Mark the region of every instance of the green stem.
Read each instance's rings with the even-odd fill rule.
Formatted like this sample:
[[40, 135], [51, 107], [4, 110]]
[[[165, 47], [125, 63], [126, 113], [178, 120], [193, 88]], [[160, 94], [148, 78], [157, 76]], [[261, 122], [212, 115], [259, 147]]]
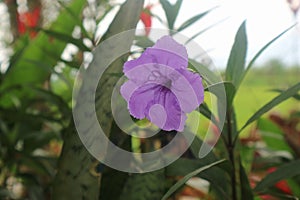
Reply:
[[229, 109], [226, 114], [227, 126], [228, 137], [227, 150], [231, 164], [232, 164], [232, 170], [231, 177], [232, 195], [232, 200], [237, 200], [236, 182], [236, 176], [235, 172], [236, 168], [235, 164], [234, 151], [235, 148], [234, 147], [232, 128], [231, 117], [231, 112]]

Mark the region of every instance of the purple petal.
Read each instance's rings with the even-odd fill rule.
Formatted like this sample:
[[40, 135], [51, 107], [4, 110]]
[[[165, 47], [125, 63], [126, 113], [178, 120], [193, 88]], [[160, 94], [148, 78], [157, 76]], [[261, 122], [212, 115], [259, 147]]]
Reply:
[[152, 65], [159, 64], [166, 65], [175, 69], [177, 69], [186, 68], [188, 64], [188, 57], [187, 52], [184, 46], [179, 44], [173, 39], [169, 36], [165, 36], [158, 40], [156, 44], [152, 47], [146, 49], [142, 55], [137, 59], [129, 61], [127, 61], [124, 65], [123, 71], [128, 78], [129, 78], [127, 72], [135, 68], [136, 67], [147, 64], [154, 64]]
[[137, 84], [130, 80], [129, 80], [123, 84], [120, 89], [120, 92], [124, 99], [128, 102], [129, 102], [130, 98], [134, 92], [135, 91], [137, 90], [138, 86]]
[[[176, 97], [169, 89], [165, 87], [161, 87], [159, 93], [157, 93], [154, 99], [153, 106], [149, 107], [149, 111], [147, 117], [151, 122], [155, 124], [160, 128], [167, 131], [175, 130], [179, 131], [183, 131], [185, 122], [186, 120], [186, 116], [184, 112], [182, 112], [180, 106]], [[164, 108], [164, 110], [161, 109]]]
[[147, 84], [140, 87], [135, 87], [135, 89], [134, 90], [127, 88], [127, 86], [124, 87], [122, 92], [120, 93], [123, 95], [127, 97], [128, 99], [128, 93], [129, 95], [128, 108], [132, 116], [138, 119], [142, 119], [146, 117], [146, 113], [147, 114], [149, 109], [153, 104], [153, 100], [155, 96], [155, 95], [159, 90], [160, 85], [154, 84]]
[[[165, 36], [161, 38], [160, 38], [153, 47], [154, 48], [164, 50], [170, 52], [171, 52], [177, 55], [183, 59], [187, 61], [188, 60], [188, 56], [186, 48], [182, 45], [178, 43], [170, 36]], [[187, 66], [187, 65], [188, 64], [184, 65]]]
[[149, 110], [148, 115], [149, 120], [154, 124], [162, 129], [166, 123], [167, 119], [167, 114], [164, 107], [162, 105], [158, 104], [154, 104]]
[[176, 95], [179, 99], [182, 106], [183, 111], [186, 112], [190, 112], [196, 108], [203, 102], [204, 98], [204, 89], [202, 83], [202, 78], [197, 74], [184, 69], [185, 70], [178, 70], [181, 75], [177, 80], [173, 82], [172, 89], [172, 90]]
[[204, 100], [204, 88], [202, 83], [202, 79], [199, 75], [199, 74], [194, 73], [187, 70], [181, 70], [183, 71], [182, 73], [189, 82], [191, 85], [193, 89], [195, 94], [196, 94], [198, 102], [198, 107]]

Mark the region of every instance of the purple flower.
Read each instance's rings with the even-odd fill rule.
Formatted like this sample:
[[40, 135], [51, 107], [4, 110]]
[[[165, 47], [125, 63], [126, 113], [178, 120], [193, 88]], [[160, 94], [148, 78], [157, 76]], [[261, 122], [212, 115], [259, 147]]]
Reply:
[[129, 111], [132, 116], [138, 119], [146, 118], [163, 130], [169, 131], [172, 130], [183, 131], [186, 118], [186, 114], [194, 110], [203, 102], [204, 94], [201, 77], [197, 74], [193, 73], [187, 69], [188, 63], [188, 57], [187, 52], [184, 46], [178, 43], [171, 36], [164, 36], [152, 47], [147, 48], [144, 52], [138, 59], [127, 61], [124, 65], [123, 72], [129, 80], [122, 85], [121, 90], [121, 94], [127, 102]]

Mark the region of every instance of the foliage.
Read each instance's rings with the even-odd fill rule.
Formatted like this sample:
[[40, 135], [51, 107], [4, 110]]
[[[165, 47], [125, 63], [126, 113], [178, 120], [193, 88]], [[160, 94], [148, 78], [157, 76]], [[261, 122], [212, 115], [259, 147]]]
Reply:
[[[290, 117], [269, 112], [275, 107], [289, 99], [299, 102], [300, 88], [298, 76], [292, 81], [284, 80], [281, 88], [275, 88], [271, 91], [274, 98], [267, 100], [264, 105], [251, 113], [247, 120], [241, 120], [241, 92], [245, 86], [259, 84], [256, 78], [253, 84], [248, 78], [263, 73], [286, 73], [283, 64], [275, 60], [271, 61], [262, 69], [252, 69], [256, 59], [275, 41], [292, 28], [287, 29], [268, 43], [247, 63], [247, 39], [246, 22], [242, 23], [236, 34], [224, 74], [224, 80], [219, 79], [209, 67], [190, 57], [189, 68], [200, 73], [204, 80], [207, 95], [216, 95], [219, 108], [227, 106], [225, 113], [220, 112], [214, 113], [210, 104], [206, 102], [200, 106], [198, 116], [212, 122], [215, 134], [221, 134], [220, 139], [211, 151], [204, 158], [199, 158], [199, 153], [204, 143], [201, 137], [197, 136], [185, 154], [178, 160], [162, 169], [142, 174], [131, 174], [114, 170], [96, 161], [84, 147], [76, 132], [71, 109], [73, 84], [80, 65], [86, 62], [86, 55], [93, 51], [96, 56], [93, 63], [102, 63], [114, 54], [114, 48], [123, 48], [129, 51], [133, 44], [144, 48], [154, 44], [148, 36], [149, 32], [144, 36], [132, 36], [132, 40], [124, 41], [120, 44], [112, 44], [110, 49], [97, 48], [97, 44], [123, 31], [136, 28], [144, 2], [139, 0], [127, 0], [123, 5], [114, 5], [111, 1], [101, 0], [94, 1], [74, 0], [60, 3], [59, 16], [48, 26], [43, 26], [41, 18], [33, 27], [25, 24], [27, 32], [16, 33], [16, 27], [12, 26], [14, 41], [11, 47], [14, 52], [10, 59], [8, 69], [0, 75], [0, 199], [99, 199], [103, 200], [142, 199], [146, 200], [179, 198], [189, 189], [192, 195], [207, 199], [295, 199], [300, 196], [299, 154], [299, 108], [291, 111]], [[164, 132], [148, 140], [140, 140], [136, 146], [132, 137], [124, 133], [113, 120], [111, 112], [110, 97], [122, 71], [122, 66], [130, 55], [126, 54], [114, 61], [99, 82], [97, 89], [96, 102], [97, 115], [110, 139], [126, 150], [147, 152], [155, 149], [155, 144], [172, 141], [172, 135]], [[173, 4], [166, 0], [159, 0], [166, 17], [166, 22], [151, 13], [151, 17], [156, 17], [170, 29], [170, 36], [189, 28], [210, 13], [213, 9], [198, 14], [177, 26], [176, 19], [180, 17], [179, 11], [183, 1], [178, 0]], [[101, 28], [106, 15], [115, 7], [120, 8], [104, 34], [99, 39], [96, 28], [86, 28], [86, 20]], [[191, 179], [208, 181], [208, 186], [196, 189], [189, 186]], [[69, 45], [76, 47], [76, 52], [67, 59], [63, 56]], [[86, 76], [92, 75], [94, 68], [99, 66], [92, 63], [82, 74]], [[223, 86], [226, 93], [226, 102], [215, 93]], [[218, 124], [223, 114], [226, 123], [221, 130]], [[87, 9], [95, 10], [101, 14], [85, 15]], [[7, 4], [12, 15], [17, 14], [17, 9]], [[83, 81], [80, 92], [88, 88], [88, 84]], [[296, 69], [290, 73], [294, 75], [300, 72]], [[201, 30], [193, 38], [205, 31]], [[40, 1], [32, 1], [39, 5]]]

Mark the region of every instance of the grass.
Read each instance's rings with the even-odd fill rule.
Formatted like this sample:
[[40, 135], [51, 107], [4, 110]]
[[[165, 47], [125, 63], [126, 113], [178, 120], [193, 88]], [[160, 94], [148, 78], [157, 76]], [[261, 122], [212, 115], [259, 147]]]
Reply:
[[[238, 127], [241, 128], [245, 123], [255, 112], [269, 101], [278, 95], [278, 93], [273, 91], [271, 89], [286, 89], [299, 82], [300, 68], [291, 68], [285, 69], [282, 67], [265, 66], [267, 67], [256, 68], [252, 69], [247, 75], [240, 88], [239, 89], [236, 97], [234, 103]], [[282, 103], [264, 115], [263, 117], [267, 117], [271, 112], [276, 112], [286, 117], [288, 117], [292, 110], [300, 110], [300, 102], [292, 98]], [[199, 130], [201, 138], [206, 134], [208, 128], [202, 128], [208, 126], [209, 121], [201, 117], [201, 124]], [[253, 128], [254, 123], [242, 132], [241, 136], [245, 136], [248, 135], [250, 129]], [[206, 101], [210, 98], [206, 97]]]
[[[269, 101], [278, 95], [278, 93], [273, 91], [271, 89], [286, 89], [299, 82], [300, 69], [298, 68], [283, 69], [283, 68], [278, 69], [266, 68], [260, 68], [250, 71], [240, 88], [238, 92], [234, 104], [235, 102], [236, 113], [238, 121], [238, 126], [240, 127], [247, 121], [250, 116]], [[271, 112], [277, 112], [284, 116], [288, 117], [292, 110], [300, 110], [300, 102], [292, 98], [275, 107], [263, 117], [265, 117]], [[244, 133], [248, 131], [244, 131]]]

